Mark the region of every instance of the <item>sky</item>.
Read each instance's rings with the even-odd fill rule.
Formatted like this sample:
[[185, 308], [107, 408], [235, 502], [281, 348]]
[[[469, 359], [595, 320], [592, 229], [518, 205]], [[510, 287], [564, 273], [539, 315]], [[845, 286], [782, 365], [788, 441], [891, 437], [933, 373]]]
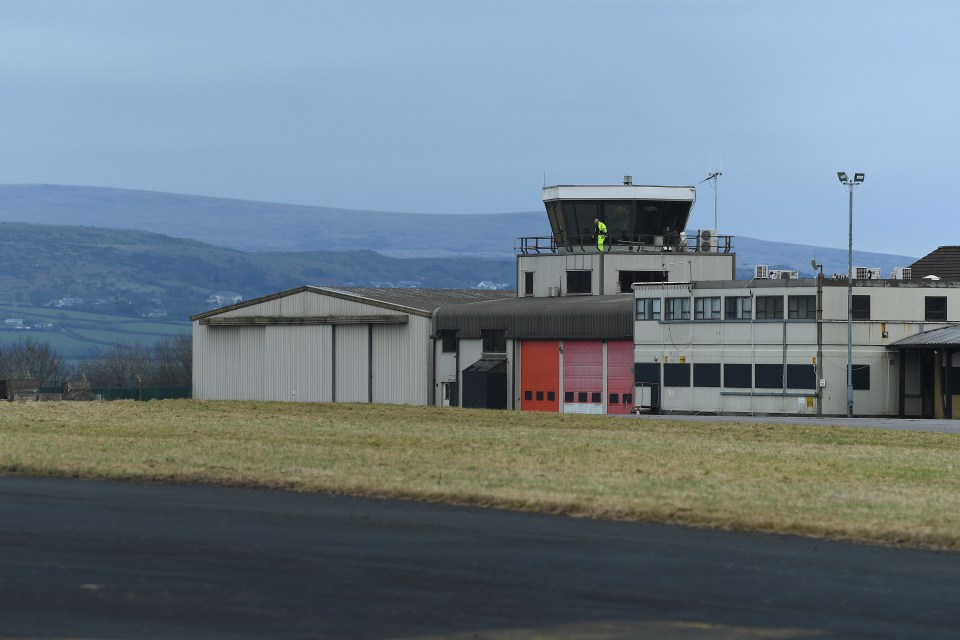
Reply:
[[[619, 184], [626, 174], [637, 184], [697, 186], [697, 202], [687, 230], [718, 227], [720, 233], [846, 249], [849, 238], [849, 195], [835, 174], [865, 172], [866, 180], [853, 191], [854, 249], [920, 257], [942, 245], [960, 244], [960, 216], [943, 196], [960, 173], [960, 37], [960, 3], [949, 1], [685, 0], [0, 0], [0, 183], [102, 186], [388, 212], [473, 214], [542, 211], [543, 184]], [[719, 170], [718, 191], [704, 178]]]

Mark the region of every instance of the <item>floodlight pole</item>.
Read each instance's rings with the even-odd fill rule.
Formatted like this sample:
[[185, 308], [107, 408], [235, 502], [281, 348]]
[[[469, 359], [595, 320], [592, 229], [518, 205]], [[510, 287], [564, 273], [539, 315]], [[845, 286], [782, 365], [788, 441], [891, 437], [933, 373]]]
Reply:
[[855, 173], [853, 179], [849, 178], [845, 172], [838, 172], [838, 177], [840, 181], [847, 189], [849, 193], [849, 233], [848, 256], [847, 303], [847, 417], [853, 417], [852, 355], [852, 291], [853, 269], [852, 258], [853, 236], [853, 193], [854, 187], [862, 183], [865, 177], [863, 173]]

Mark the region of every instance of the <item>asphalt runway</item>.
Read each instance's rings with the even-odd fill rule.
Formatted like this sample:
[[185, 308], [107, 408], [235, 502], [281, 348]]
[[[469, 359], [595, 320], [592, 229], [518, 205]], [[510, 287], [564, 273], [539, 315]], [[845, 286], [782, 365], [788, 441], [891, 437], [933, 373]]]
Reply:
[[506, 639], [535, 638], [606, 640], [627, 638], [702, 639], [767, 638], [957, 638], [960, 633], [960, 555], [826, 542], [810, 539], [590, 520], [416, 503], [273, 491], [0, 476], [0, 638], [413, 638]]

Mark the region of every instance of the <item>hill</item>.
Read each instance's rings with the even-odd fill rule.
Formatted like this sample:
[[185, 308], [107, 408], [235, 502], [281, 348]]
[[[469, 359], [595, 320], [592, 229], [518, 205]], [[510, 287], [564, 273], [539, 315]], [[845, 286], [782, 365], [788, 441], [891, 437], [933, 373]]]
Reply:
[[149, 231], [177, 238], [189, 238], [222, 247], [251, 252], [276, 251], [337, 251], [366, 249], [397, 257], [437, 257], [465, 255], [512, 258], [515, 237], [547, 234], [546, 217], [540, 213], [505, 213], [474, 215], [394, 213], [272, 203], [111, 188], [52, 185], [0, 185], [0, 221], [66, 225], [78, 225]]
[[333, 284], [363, 286], [412, 286], [450, 288], [472, 288], [482, 280], [512, 284], [514, 261], [468, 257], [397, 259], [366, 250], [358, 251], [269, 252], [249, 253], [190, 240], [141, 231], [0, 222], [0, 302], [39, 306], [67, 302], [67, 306], [124, 314], [184, 320], [212, 306], [205, 300], [219, 291], [237, 292], [246, 299], [307, 284]]
[[[0, 221], [101, 227], [148, 231], [176, 238], [188, 238], [213, 245], [246, 252], [324, 252], [329, 259], [323, 268], [337, 270], [333, 264], [350, 258], [328, 253], [342, 251], [373, 251], [390, 257], [453, 257], [476, 256], [513, 260], [515, 239], [524, 236], [547, 236], [550, 232], [544, 212], [529, 212], [468, 215], [393, 213], [259, 202], [111, 188], [51, 185], [0, 185]], [[773, 268], [789, 268], [813, 276], [810, 260], [815, 257], [824, 265], [825, 274], [847, 273], [847, 250], [767, 241], [737, 235], [734, 240], [740, 277], [749, 277], [755, 264], [765, 264]], [[880, 268], [885, 277], [893, 267], [910, 265], [916, 257], [854, 251], [854, 264]], [[404, 263], [388, 263], [401, 276], [379, 279], [388, 281], [411, 280]], [[479, 272], [465, 281], [474, 283], [497, 278]], [[412, 269], [424, 274], [419, 264]], [[305, 282], [323, 283], [315, 278]]]

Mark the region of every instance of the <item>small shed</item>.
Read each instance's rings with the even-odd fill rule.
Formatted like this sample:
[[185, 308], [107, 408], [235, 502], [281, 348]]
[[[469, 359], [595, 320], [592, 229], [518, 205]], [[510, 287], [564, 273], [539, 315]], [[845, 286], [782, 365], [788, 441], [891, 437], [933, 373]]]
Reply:
[[39, 396], [39, 389], [41, 381], [38, 379], [6, 379], [0, 381], [0, 398], [10, 401], [37, 401]]

